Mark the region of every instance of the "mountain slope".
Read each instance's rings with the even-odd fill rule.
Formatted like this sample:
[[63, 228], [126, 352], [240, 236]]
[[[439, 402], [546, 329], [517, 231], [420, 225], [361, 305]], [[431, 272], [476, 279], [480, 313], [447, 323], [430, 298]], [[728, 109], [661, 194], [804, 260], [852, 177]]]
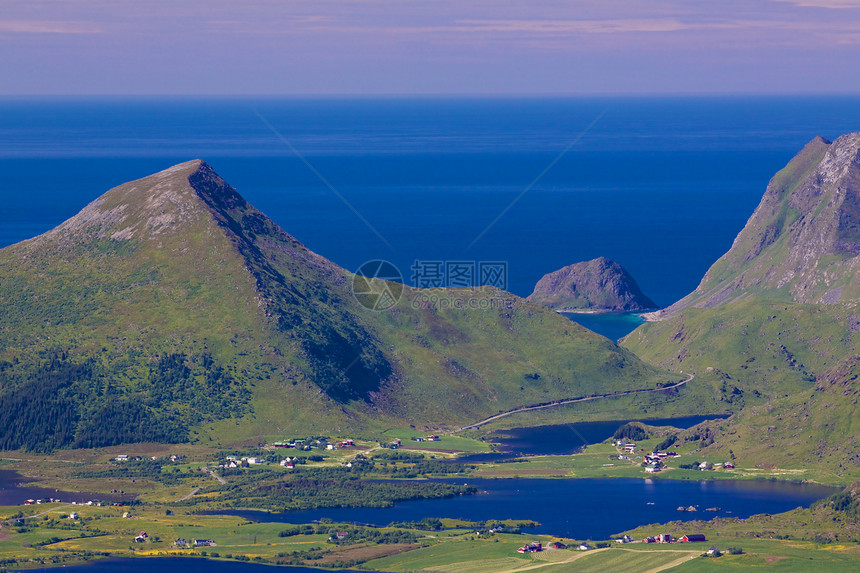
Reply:
[[652, 321], [630, 334], [623, 344], [648, 361], [665, 367], [703, 372], [708, 366], [726, 372], [747, 386], [764, 379], [767, 389], [788, 381], [787, 391], [809, 386], [816, 375], [846, 356], [857, 352], [857, 303], [860, 299], [860, 132], [839, 137], [833, 144], [821, 138], [814, 139], [771, 180], [761, 202], [729, 250], [708, 271], [695, 291], [666, 309], [646, 315]]
[[[94, 446], [133, 441], [211, 440], [233, 442], [292, 432], [360, 432], [409, 423], [437, 426], [462, 424], [512, 406], [592, 393], [598, 388], [647, 388], [673, 378], [641, 362], [629, 352], [551, 312], [498, 290], [446, 291], [437, 294], [463, 302], [445, 307], [415, 303], [425, 293], [406, 288], [400, 303], [383, 313], [366, 309], [351, 293], [352, 274], [309, 250], [249, 204], [203, 161], [191, 161], [108, 191], [73, 218], [44, 235], [0, 250], [0, 299], [5, 310], [0, 319], [0, 447], [42, 449], [72, 445]], [[468, 301], [478, 299], [492, 302], [472, 309]]]
[[581, 310], [636, 311], [656, 308], [656, 306], [640, 289], [631, 275], [619, 264], [603, 256], [593, 260], [576, 263], [545, 275], [539, 280], [528, 300], [539, 303], [557, 310]]
[[759, 296], [800, 303], [833, 303], [860, 298], [860, 257], [860, 133], [851, 133], [832, 142], [816, 137], [771, 180], [759, 205], [735, 240], [730, 250], [711, 267], [693, 293], [667, 308], [652, 315], [654, 319], [668, 318], [687, 308], [712, 308], [751, 296]]
[[761, 202], [729, 251], [710, 268], [696, 291], [665, 310], [650, 314], [651, 321], [627, 336], [622, 344], [650, 363], [666, 368], [695, 372], [700, 383], [710, 384], [721, 399], [743, 409], [726, 423], [706, 423], [705, 446], [723, 453], [732, 448], [737, 455], [766, 466], [827, 468], [836, 475], [856, 476], [860, 470], [860, 449], [855, 443], [857, 411], [856, 402], [857, 357], [860, 353], [860, 209], [860, 132], [840, 137], [832, 143], [817, 137], [772, 179]]
[[855, 441], [860, 428], [858, 402], [860, 395], [860, 356], [851, 356], [823, 372], [811, 389], [775, 399], [765, 404], [746, 409], [726, 421], [707, 422], [680, 434], [681, 439], [701, 442], [702, 456], [729, 456], [730, 450], [748, 465], [751, 460], [759, 467], [814, 469], [820, 473], [829, 473], [836, 479], [855, 479], [860, 473], [860, 452]]

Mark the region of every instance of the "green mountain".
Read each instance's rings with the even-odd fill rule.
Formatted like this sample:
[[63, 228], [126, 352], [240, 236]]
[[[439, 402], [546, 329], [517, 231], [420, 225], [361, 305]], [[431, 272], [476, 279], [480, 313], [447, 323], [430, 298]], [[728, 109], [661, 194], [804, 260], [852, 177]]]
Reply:
[[[623, 389], [650, 388], [675, 378], [641, 362], [631, 353], [544, 308], [495, 289], [419, 291], [359, 276], [363, 296], [353, 296], [353, 275], [303, 246], [243, 199], [203, 161], [191, 161], [110, 190], [52, 231], [0, 251], [0, 447], [46, 450], [57, 447], [86, 447], [138, 441], [194, 441], [234, 443], [297, 433], [372, 433], [388, 427], [461, 425], [516, 406]], [[401, 294], [398, 303], [371, 310], [366, 297], [379, 293]]]
[[714, 308], [751, 297], [762, 297], [781, 301], [809, 304], [829, 304], [860, 299], [860, 258], [860, 162], [858, 158], [860, 136], [860, 132], [842, 136], [832, 143], [820, 137], [813, 139], [771, 180], [759, 205], [735, 240], [730, 250], [710, 268], [695, 291], [669, 307], [652, 315], [657, 320], [673, 316], [687, 308]]
[[629, 335], [622, 344], [653, 365], [696, 373], [698, 383], [709, 385], [736, 414], [726, 423], [708, 423], [697, 435], [708, 448], [725, 453], [729, 449], [760, 464], [787, 467], [819, 467], [838, 475], [858, 475], [860, 450], [854, 442], [858, 414], [856, 392], [857, 361], [860, 354], [860, 212], [860, 132], [830, 142], [816, 137], [771, 180], [763, 199], [727, 253], [711, 267], [696, 290], [667, 309], [647, 315], [652, 320]]
[[588, 261], [578, 262], [543, 276], [538, 282], [528, 300], [540, 303], [557, 310], [584, 310], [635, 311], [653, 309], [657, 307], [641, 290], [631, 275], [619, 263], [603, 257]]
[[754, 465], [761, 468], [810, 469], [831, 481], [844, 481], [857, 479], [860, 474], [860, 449], [857, 444], [857, 437], [860, 432], [860, 418], [857, 404], [860, 397], [860, 356], [852, 356], [820, 374], [812, 388], [775, 398], [766, 403], [746, 408], [726, 421], [712, 421], [680, 433], [679, 439], [700, 442], [700, 455], [729, 458], [731, 452], [747, 467]]
[[810, 387], [817, 374], [860, 352], [855, 334], [860, 328], [857, 311], [860, 291], [860, 132], [839, 137], [833, 144], [821, 138], [814, 139], [772, 179], [761, 202], [729, 250], [708, 271], [695, 291], [666, 309], [646, 315], [651, 321], [628, 336], [624, 345], [648, 361], [673, 369], [684, 369], [705, 373], [710, 368], [730, 377], [732, 383], [770, 394], [778, 388], [787, 391]]

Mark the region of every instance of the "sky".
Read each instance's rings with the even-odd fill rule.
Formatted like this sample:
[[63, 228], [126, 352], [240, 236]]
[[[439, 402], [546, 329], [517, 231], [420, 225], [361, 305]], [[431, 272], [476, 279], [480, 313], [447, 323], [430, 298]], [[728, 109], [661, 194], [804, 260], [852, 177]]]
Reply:
[[0, 95], [128, 94], [133, 95], [374, 95], [378, 94], [457, 95], [730, 94], [860, 93], [860, 0], [578, 0], [552, 1], [470, 0], [26, 0], [0, 0]]

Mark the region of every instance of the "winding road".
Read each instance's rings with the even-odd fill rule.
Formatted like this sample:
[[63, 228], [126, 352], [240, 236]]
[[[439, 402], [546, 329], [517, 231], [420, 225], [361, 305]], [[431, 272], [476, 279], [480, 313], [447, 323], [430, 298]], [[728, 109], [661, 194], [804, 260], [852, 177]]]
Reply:
[[179, 500], [178, 499], [179, 502], [184, 501], [189, 499], [198, 492], [202, 488], [195, 488], [194, 490], [190, 492], [190, 493]]
[[501, 418], [517, 413], [554, 407], [562, 405], [593, 400], [612, 397], [616, 397], [641, 393], [652, 392], [657, 392], [674, 389], [682, 386], [693, 380], [695, 376], [691, 372], [686, 379], [671, 385], [658, 388], [651, 388], [625, 391], [599, 395], [559, 400], [548, 403], [522, 407], [497, 414], [472, 424], [460, 428], [451, 433], [459, 432], [468, 429], [476, 429], [482, 425]]
[[221, 485], [225, 485], [227, 483], [226, 480], [217, 474], [211, 469], [205, 466], [201, 468], [203, 471], [207, 471], [212, 477], [218, 481]]

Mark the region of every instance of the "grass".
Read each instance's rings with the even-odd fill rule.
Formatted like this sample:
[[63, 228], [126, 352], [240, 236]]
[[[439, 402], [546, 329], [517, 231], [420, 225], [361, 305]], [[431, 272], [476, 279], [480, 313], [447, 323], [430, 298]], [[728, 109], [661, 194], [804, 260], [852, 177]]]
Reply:
[[[780, 304], [757, 301], [742, 301], [708, 311], [691, 310], [664, 322], [649, 324], [631, 334], [624, 343], [647, 359], [667, 366], [696, 372], [696, 382], [711, 386], [716, 395], [742, 409], [729, 421], [714, 421], [704, 424], [710, 430], [701, 442], [705, 454], [727, 456], [730, 449], [748, 466], [812, 471], [819, 482], [845, 484], [860, 478], [860, 467], [846, 461], [856, 455], [855, 436], [858, 430], [856, 401], [860, 388], [857, 378], [860, 368], [852, 357], [860, 355], [860, 341], [851, 330], [851, 319], [858, 311], [855, 303], [819, 305]], [[683, 351], [673, 340], [680, 335]]]

